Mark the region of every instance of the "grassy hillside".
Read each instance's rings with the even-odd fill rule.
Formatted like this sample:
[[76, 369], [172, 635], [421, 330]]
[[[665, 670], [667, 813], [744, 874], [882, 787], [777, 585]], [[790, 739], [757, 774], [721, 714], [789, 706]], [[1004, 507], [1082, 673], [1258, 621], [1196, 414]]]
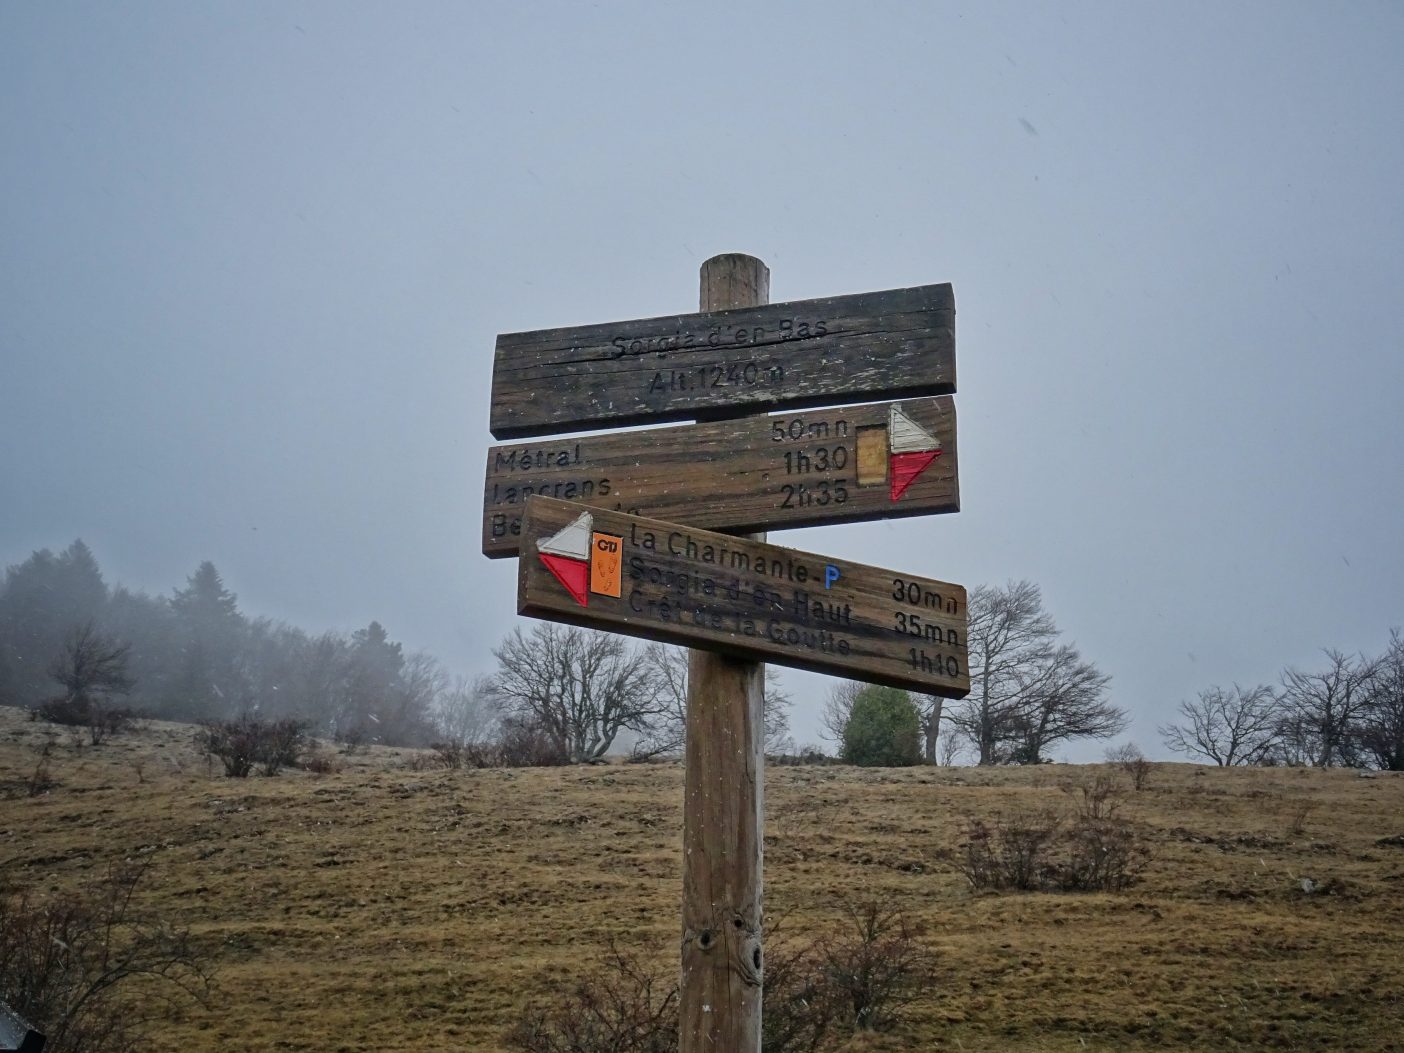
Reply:
[[[140, 900], [193, 930], [219, 970], [212, 1005], [174, 1010], [158, 1032], [155, 1050], [495, 1050], [522, 1007], [589, 971], [611, 938], [666, 964], [679, 936], [681, 768], [673, 765], [456, 772], [411, 770], [413, 751], [370, 749], [335, 774], [230, 780], [205, 765], [184, 725], [157, 724], [96, 747], [75, 747], [61, 730], [49, 766], [57, 785], [40, 796], [27, 795], [41, 742], [56, 729], [0, 708], [0, 884], [42, 891], [74, 887], [122, 858], [150, 858]], [[942, 856], [958, 845], [965, 818], [1040, 806], [1071, 810], [1070, 789], [1094, 769], [1066, 766], [1000, 770], [772, 768], [767, 772], [766, 911], [796, 935], [829, 923], [835, 902], [855, 894], [888, 896], [919, 924], [938, 963], [937, 981], [895, 1034], [855, 1039], [848, 1048], [870, 1050], [1404, 1049], [1404, 777], [1302, 769], [1226, 770], [1162, 763], [1122, 805], [1152, 845], [1153, 861], [1137, 886], [1118, 894], [975, 893]]]

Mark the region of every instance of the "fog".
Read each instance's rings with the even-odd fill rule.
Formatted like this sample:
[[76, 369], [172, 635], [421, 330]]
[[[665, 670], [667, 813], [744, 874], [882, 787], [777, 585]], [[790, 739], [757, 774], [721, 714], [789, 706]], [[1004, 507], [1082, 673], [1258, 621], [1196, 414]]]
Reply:
[[[83, 538], [111, 582], [170, 595], [208, 559], [248, 614], [346, 634], [378, 619], [392, 638], [468, 677], [493, 670], [491, 650], [515, 624], [515, 562], [480, 556], [478, 530], [495, 334], [696, 310], [698, 265], [713, 254], [740, 250], [767, 261], [775, 301], [951, 281], [956, 295], [962, 510], [954, 515], [773, 533], [771, 541], [967, 585], [1031, 579], [1067, 638], [1111, 676], [1111, 698], [1134, 716], [1125, 738], [1164, 756], [1155, 729], [1182, 699], [1211, 684], [1275, 682], [1284, 666], [1319, 663], [1321, 647], [1379, 652], [1404, 616], [1400, 334], [1404, 80], [1404, 11], [1392, 4], [1245, 3], [1232, 5], [824, 4], [145, 4], [7, 4], [0, 13], [0, 565]], [[786, 672], [796, 738], [816, 740], [825, 678]], [[1062, 751], [1073, 760], [1101, 756], [1095, 742]]]

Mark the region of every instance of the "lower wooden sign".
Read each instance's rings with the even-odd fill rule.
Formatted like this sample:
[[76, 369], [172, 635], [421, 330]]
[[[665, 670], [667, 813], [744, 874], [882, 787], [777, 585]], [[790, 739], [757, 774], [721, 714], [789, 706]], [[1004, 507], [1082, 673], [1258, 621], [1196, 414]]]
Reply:
[[543, 495], [688, 525], [742, 532], [954, 512], [959, 510], [955, 407], [950, 395], [773, 415], [753, 415], [732, 420], [492, 447], [488, 452], [483, 512], [482, 550], [489, 557], [515, 556], [523, 539], [523, 508], [530, 495]]
[[961, 586], [619, 512], [585, 508], [563, 500], [533, 496], [526, 502], [518, 580], [518, 613], [531, 616], [706, 649], [953, 698], [969, 694], [966, 592]]

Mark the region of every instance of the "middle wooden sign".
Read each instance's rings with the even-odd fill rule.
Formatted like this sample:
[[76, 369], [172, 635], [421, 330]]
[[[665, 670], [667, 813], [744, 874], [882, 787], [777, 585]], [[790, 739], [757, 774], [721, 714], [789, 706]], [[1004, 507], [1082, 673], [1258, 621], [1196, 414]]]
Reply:
[[950, 395], [820, 410], [744, 417], [732, 420], [492, 447], [488, 452], [483, 512], [482, 552], [492, 558], [519, 554], [527, 498], [537, 494], [690, 526], [744, 532], [953, 512], [959, 511], [955, 408]]

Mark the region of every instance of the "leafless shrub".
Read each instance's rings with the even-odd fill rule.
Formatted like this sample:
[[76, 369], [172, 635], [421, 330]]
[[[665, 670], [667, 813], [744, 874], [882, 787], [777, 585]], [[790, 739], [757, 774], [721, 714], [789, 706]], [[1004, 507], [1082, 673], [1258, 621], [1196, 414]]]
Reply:
[[91, 708], [90, 718], [87, 727], [90, 743], [94, 746], [101, 745], [109, 736], [130, 730], [133, 725], [134, 712], [127, 708], [109, 706], [101, 703], [94, 703]]
[[511, 717], [503, 719], [496, 766], [509, 767], [538, 767], [566, 765], [570, 763], [570, 756], [564, 746], [542, 726], [528, 719]]
[[529, 1053], [672, 1053], [678, 1048], [678, 984], [612, 943], [599, 971], [576, 984], [568, 994], [551, 1004], [530, 1006], [506, 1038], [511, 1047]]
[[[41, 897], [24, 892], [0, 895], [0, 998], [47, 1036], [48, 1053], [131, 1053], [148, 1047], [142, 1032], [156, 1012], [149, 995], [158, 994], [170, 1002], [187, 995], [201, 1002], [209, 987], [209, 973], [186, 932], [136, 910], [132, 895], [144, 872], [144, 866], [113, 866], [103, 879], [79, 891]], [[140, 985], [146, 998], [138, 999], [131, 994]]]
[[1059, 865], [1058, 883], [1066, 891], [1120, 891], [1134, 883], [1149, 862], [1150, 854], [1145, 840], [1128, 820], [1117, 816], [1123, 793], [1122, 785], [1111, 773], [1099, 772], [1093, 778], [1078, 785], [1079, 799], [1074, 820], [1068, 828], [1064, 849], [1065, 854]]
[[1066, 840], [1066, 856], [1059, 869], [1058, 881], [1061, 888], [1067, 891], [1121, 891], [1135, 882], [1149, 861], [1149, 851], [1143, 839], [1125, 819], [1079, 816], [1069, 828]]
[[334, 736], [335, 740], [342, 748], [341, 752], [350, 757], [363, 749], [371, 738], [370, 730], [363, 724], [359, 723], [344, 729], [338, 728]]
[[338, 758], [321, 750], [316, 750], [304, 753], [299, 762], [299, 766], [304, 770], [311, 773], [320, 775], [337, 773], [342, 770], [342, 764]]
[[1152, 769], [1152, 765], [1135, 744], [1130, 742], [1106, 751], [1106, 760], [1117, 766], [1131, 778], [1133, 788], [1137, 791], [1144, 789], [1148, 782]]
[[305, 745], [306, 724], [292, 719], [267, 721], [248, 714], [233, 720], [205, 722], [196, 736], [196, 744], [207, 757], [216, 757], [222, 762], [227, 777], [247, 777], [256, 765], [265, 776], [274, 776], [282, 767], [295, 765]]
[[251, 726], [248, 717], [233, 721], [208, 721], [196, 735], [196, 744], [208, 759], [218, 758], [223, 764], [226, 776], [243, 778], [249, 775], [254, 767], [258, 742], [257, 729]]
[[132, 710], [81, 697], [50, 699], [37, 706], [33, 712], [38, 719], [76, 729], [86, 728], [89, 740], [93, 746], [100, 745], [110, 736], [129, 729], [132, 725], [134, 714]]
[[994, 889], [1036, 890], [1048, 887], [1053, 864], [1050, 859], [1050, 848], [1056, 837], [1062, 820], [1052, 809], [1035, 812], [1020, 812], [998, 816], [991, 822], [976, 818], [967, 820], [961, 852], [953, 862], [975, 889]]
[[817, 766], [834, 765], [842, 763], [837, 759], [825, 753], [821, 747], [812, 743], [806, 743], [798, 746], [794, 752], [779, 754], [767, 758], [769, 762], [781, 766]]
[[50, 768], [50, 760], [46, 757], [42, 757], [39, 761], [27, 784], [27, 796], [36, 797], [44, 795], [58, 786], [58, 781], [52, 774]]
[[433, 756], [440, 766], [453, 770], [461, 769], [464, 765], [465, 755], [465, 744], [457, 741], [435, 742], [430, 747]]
[[1115, 776], [1107, 772], [1096, 772], [1090, 780], [1084, 779], [1067, 788], [1072, 793], [1079, 797], [1076, 807], [1078, 817], [1099, 821], [1113, 818], [1120, 805], [1122, 796], [1122, 785]]
[[824, 1048], [840, 1013], [840, 1002], [825, 972], [823, 959], [815, 942], [799, 943], [787, 939], [779, 924], [773, 922], [766, 925], [763, 980], [762, 1053], [813, 1053]]
[[493, 767], [558, 765], [566, 762], [562, 751], [558, 750], [543, 736], [512, 729], [510, 719], [504, 727], [504, 740], [500, 742], [466, 740], [434, 744], [431, 748], [435, 762], [439, 766], [451, 769], [476, 769]]
[[414, 755], [406, 761], [406, 766], [415, 771], [474, 769], [491, 768], [561, 766], [569, 763], [568, 755], [544, 730], [513, 718], [507, 718], [500, 727], [501, 738], [497, 741], [450, 741], [433, 743], [428, 751]]
[[1304, 801], [1297, 804], [1290, 813], [1287, 828], [1287, 834], [1291, 837], [1300, 837], [1305, 833], [1307, 820], [1315, 808], [1315, 801]]
[[265, 722], [262, 734], [262, 742], [257, 757], [262, 775], [275, 776], [282, 767], [294, 767], [306, 746], [306, 732], [307, 726], [304, 722], [292, 719], [283, 719], [275, 721]]
[[57, 737], [50, 732], [41, 743], [33, 747], [39, 758], [32, 774], [22, 785], [23, 791], [29, 797], [42, 796], [58, 786], [58, 781], [53, 776], [50, 769], [51, 757], [57, 743]]
[[839, 937], [828, 942], [822, 953], [824, 980], [854, 1030], [885, 1031], [898, 1024], [902, 1011], [929, 986], [934, 971], [931, 954], [921, 946], [901, 912], [891, 902], [876, 897], [843, 904], [847, 923]]
[[85, 700], [73, 700], [66, 698], [53, 698], [40, 703], [31, 712], [31, 718], [65, 726], [81, 726], [87, 723], [89, 716], [89, 703]]
[[444, 766], [437, 754], [431, 753], [414, 753], [403, 764], [409, 771], [420, 772], [439, 770]]
[[[878, 898], [843, 904], [843, 922], [836, 932], [802, 945], [783, 938], [775, 924], [767, 928], [763, 975], [762, 1053], [812, 1053], [831, 1048], [842, 1030], [888, 1030], [899, 1021], [902, 1010], [928, 988], [934, 974], [933, 961], [899, 911], [889, 900]], [[662, 974], [612, 944], [600, 968], [552, 1004], [530, 1006], [506, 1038], [510, 1047], [529, 1053], [671, 1053], [678, 1048], [679, 994], [675, 971]]]
[[470, 741], [463, 744], [463, 760], [465, 768], [485, 768], [501, 766], [501, 750], [495, 743]]
[[964, 841], [952, 862], [974, 888], [1032, 891], [1119, 891], [1134, 883], [1151, 859], [1145, 840], [1128, 820], [1117, 816], [1121, 792], [1119, 780], [1104, 771], [1070, 789], [1078, 798], [1071, 821], [1066, 821], [1052, 810], [995, 817], [993, 823], [974, 818], [967, 821]]

